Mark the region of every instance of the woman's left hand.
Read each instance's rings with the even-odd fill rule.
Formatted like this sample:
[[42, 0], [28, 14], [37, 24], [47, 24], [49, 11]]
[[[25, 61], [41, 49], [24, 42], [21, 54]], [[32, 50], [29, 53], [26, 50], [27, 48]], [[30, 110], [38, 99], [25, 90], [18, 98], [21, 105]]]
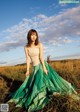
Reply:
[[44, 71], [47, 76], [48, 74], [48, 70], [45, 68], [43, 68]]

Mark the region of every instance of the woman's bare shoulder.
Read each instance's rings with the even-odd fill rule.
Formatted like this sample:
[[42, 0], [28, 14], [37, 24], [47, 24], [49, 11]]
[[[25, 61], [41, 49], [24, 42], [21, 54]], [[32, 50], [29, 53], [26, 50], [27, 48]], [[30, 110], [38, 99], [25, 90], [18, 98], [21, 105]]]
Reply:
[[25, 45], [24, 48], [26, 50], [29, 48], [27, 47], [29, 46]]
[[39, 43], [39, 47], [43, 47], [43, 45], [40, 41]]
[[39, 46], [42, 46], [43, 45], [40, 41], [39, 44]]

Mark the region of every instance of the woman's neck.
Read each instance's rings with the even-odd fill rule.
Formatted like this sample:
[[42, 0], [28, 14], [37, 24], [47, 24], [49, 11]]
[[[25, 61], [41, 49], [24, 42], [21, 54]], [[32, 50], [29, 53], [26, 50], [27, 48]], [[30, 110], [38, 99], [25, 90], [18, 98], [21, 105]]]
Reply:
[[31, 44], [31, 48], [33, 46], [35, 46], [35, 42], [32, 42]]

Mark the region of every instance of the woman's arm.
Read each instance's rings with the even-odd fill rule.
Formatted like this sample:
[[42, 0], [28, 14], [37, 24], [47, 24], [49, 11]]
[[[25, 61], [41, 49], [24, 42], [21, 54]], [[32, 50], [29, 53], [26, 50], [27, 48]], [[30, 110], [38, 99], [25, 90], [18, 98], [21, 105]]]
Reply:
[[30, 63], [30, 58], [28, 54], [28, 50], [26, 46], [24, 46], [24, 48], [26, 56], [26, 61], [27, 67], [27, 71], [29, 71]]
[[39, 57], [43, 67], [44, 72], [47, 74], [48, 71], [47, 70], [44, 63], [43, 52], [43, 47], [42, 43], [39, 43], [40, 52]]
[[43, 68], [45, 68], [43, 55], [43, 47], [42, 43], [39, 43], [40, 52], [39, 57], [42, 64]]

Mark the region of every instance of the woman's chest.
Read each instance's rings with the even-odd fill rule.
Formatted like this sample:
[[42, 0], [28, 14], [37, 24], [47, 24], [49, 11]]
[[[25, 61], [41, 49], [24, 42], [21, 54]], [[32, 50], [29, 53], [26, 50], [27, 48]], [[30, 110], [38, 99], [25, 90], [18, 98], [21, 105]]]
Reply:
[[37, 47], [33, 47], [35, 48], [28, 48], [28, 52], [29, 56], [32, 56], [30, 57], [35, 56], [39, 56], [39, 48]]

